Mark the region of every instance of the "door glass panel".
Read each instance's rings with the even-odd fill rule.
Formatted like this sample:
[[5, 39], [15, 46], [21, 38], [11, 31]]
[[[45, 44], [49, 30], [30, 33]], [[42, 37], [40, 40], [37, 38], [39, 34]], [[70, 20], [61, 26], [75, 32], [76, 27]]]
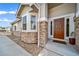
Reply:
[[52, 22], [51, 20], [50, 27], [50, 35], [52, 35]]
[[66, 35], [68, 38], [69, 34], [69, 17], [66, 21]]

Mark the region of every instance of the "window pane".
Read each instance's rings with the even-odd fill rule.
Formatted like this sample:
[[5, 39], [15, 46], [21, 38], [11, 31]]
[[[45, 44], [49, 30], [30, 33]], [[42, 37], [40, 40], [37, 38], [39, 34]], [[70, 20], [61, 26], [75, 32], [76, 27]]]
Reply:
[[34, 30], [36, 29], [36, 16], [31, 16], [31, 29]]
[[50, 35], [52, 35], [52, 22], [51, 20], [50, 27]]
[[66, 36], [69, 36], [69, 17], [66, 21]]
[[23, 19], [23, 24], [26, 24], [26, 16], [24, 16]]
[[26, 24], [23, 24], [23, 30], [26, 30]]
[[16, 26], [14, 26], [15, 30], [16, 32]]
[[23, 18], [23, 30], [26, 30], [27, 25], [26, 27], [26, 25], [27, 19], [25, 15]]

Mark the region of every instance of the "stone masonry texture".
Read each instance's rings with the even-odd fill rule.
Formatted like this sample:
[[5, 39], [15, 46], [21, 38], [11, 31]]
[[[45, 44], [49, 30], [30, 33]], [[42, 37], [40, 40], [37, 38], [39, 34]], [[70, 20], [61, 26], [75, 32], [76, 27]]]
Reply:
[[47, 41], [48, 35], [48, 25], [47, 21], [41, 21], [43, 22], [39, 22], [39, 46], [44, 47]]
[[21, 32], [19, 31], [12, 31], [12, 35], [19, 37], [21, 36]]
[[37, 43], [38, 36], [37, 32], [21, 32], [21, 40], [25, 42], [26, 43]]
[[79, 48], [79, 17], [76, 22], [77, 26], [76, 27], [76, 44]]

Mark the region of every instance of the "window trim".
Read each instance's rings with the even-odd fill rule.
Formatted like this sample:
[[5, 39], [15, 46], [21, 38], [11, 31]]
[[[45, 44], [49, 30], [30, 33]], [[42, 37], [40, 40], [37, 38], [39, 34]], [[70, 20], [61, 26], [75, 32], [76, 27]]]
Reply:
[[31, 22], [30, 24], [31, 19], [31, 15], [28, 13], [21, 16], [22, 19], [24, 16], [27, 16], [27, 30], [23, 30], [23, 24], [22, 26], [23, 22], [23, 19], [21, 22], [21, 27], [22, 25], [21, 30], [23, 32], [37, 32], [37, 28], [38, 22], [37, 23], [38, 17], [37, 13], [35, 16], [36, 16], [36, 29], [35, 30], [31, 30]]
[[[29, 16], [25, 15], [23, 15], [21, 21], [22, 19], [22, 30], [23, 32], [27, 30], [27, 19], [28, 21], [27, 17]], [[26, 30], [23, 30], [23, 17], [25, 17], [26, 16]]]
[[[69, 21], [70, 23], [70, 18], [66, 18], [66, 37], [69, 37], [69, 31], [70, 33], [69, 29], [70, 31], [70, 25]], [[69, 26], [69, 27], [68, 28], [68, 26]], [[68, 32], [67, 33], [67, 31], [68, 31]]]
[[[21, 19], [23, 19], [23, 24], [21, 25], [25, 26], [21, 29], [26, 30], [27, 30], [27, 16], [25, 16]], [[25, 28], [24, 29], [24, 27], [25, 27]]]

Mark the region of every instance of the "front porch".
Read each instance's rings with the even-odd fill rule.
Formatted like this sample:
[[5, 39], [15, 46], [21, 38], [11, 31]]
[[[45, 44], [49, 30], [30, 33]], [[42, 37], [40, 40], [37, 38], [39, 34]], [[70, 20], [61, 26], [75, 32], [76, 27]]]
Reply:
[[[53, 40], [53, 38], [56, 38], [60, 41], [66, 41], [66, 39], [68, 40], [70, 35], [71, 35], [72, 32], [74, 32], [74, 18], [73, 20], [75, 9], [75, 4], [59, 3], [51, 3], [51, 4], [49, 3], [45, 4], [47, 3], [43, 3], [39, 4], [27, 4], [27, 7], [25, 4], [21, 5], [21, 6], [18, 12], [17, 13], [17, 17], [18, 19], [16, 20], [20, 19], [21, 21], [20, 26], [21, 24], [20, 29], [19, 27], [21, 33], [20, 34], [21, 40], [27, 43], [37, 43], [38, 46], [40, 46], [44, 47], [48, 40], [48, 38]], [[17, 27], [18, 29], [19, 24]]]
[[73, 4], [65, 4], [59, 3], [61, 4], [48, 4], [48, 38], [54, 40], [54, 41], [58, 41], [63, 42], [61, 41], [66, 42], [70, 41], [69, 40], [69, 36], [70, 37], [72, 32], [74, 32], [74, 27], [75, 29], [74, 23], [75, 9], [75, 4], [71, 3]]
[[63, 44], [54, 42], [50, 39], [49, 39], [46, 45], [43, 49], [38, 55], [39, 56], [78, 56], [79, 55], [79, 51], [75, 49], [75, 45], [71, 45], [67, 43], [68, 44]]

